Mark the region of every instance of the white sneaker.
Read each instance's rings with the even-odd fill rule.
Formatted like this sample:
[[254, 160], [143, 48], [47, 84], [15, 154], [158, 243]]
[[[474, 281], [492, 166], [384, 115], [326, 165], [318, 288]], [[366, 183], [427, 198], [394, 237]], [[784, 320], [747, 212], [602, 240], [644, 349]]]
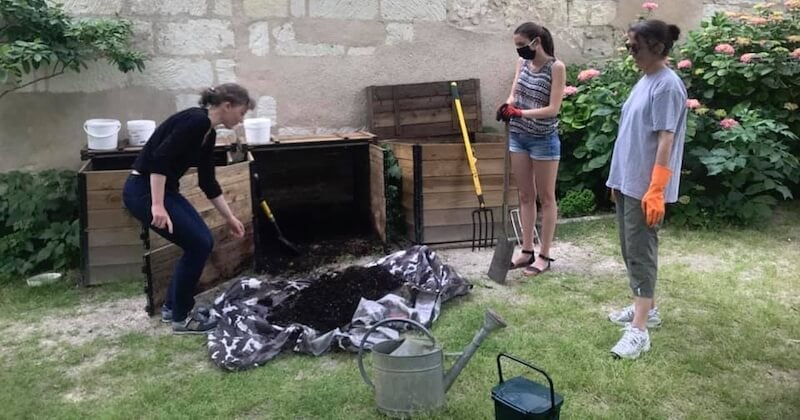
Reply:
[[[621, 326], [625, 326], [633, 321], [634, 315], [634, 305], [630, 305], [618, 311], [611, 312], [608, 316], [608, 319], [613, 323]], [[648, 311], [648, 318], [646, 324], [648, 328], [656, 328], [661, 327], [662, 321], [657, 307]]]
[[612, 355], [616, 358], [633, 359], [637, 359], [641, 354], [650, 350], [651, 345], [648, 330], [643, 331], [631, 326], [628, 326], [623, 329], [624, 333], [622, 337], [611, 350]]

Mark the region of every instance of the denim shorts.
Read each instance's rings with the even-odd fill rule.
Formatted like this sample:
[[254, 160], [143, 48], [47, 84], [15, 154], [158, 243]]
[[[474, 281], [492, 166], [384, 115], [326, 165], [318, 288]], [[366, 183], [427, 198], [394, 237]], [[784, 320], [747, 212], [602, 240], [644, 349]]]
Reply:
[[532, 159], [541, 160], [560, 160], [561, 148], [559, 136], [557, 130], [551, 133], [543, 136], [521, 133], [511, 132], [509, 140], [510, 144], [509, 148], [511, 153], [527, 153]]

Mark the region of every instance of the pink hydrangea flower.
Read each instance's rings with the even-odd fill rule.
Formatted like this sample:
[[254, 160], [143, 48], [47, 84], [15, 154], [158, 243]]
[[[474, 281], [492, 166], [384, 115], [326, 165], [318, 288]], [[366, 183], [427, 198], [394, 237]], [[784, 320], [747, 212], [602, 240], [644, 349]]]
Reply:
[[687, 59], [685, 59], [678, 62], [677, 67], [679, 69], [687, 69], [691, 68], [693, 64], [691, 60]]
[[645, 2], [642, 4], [642, 8], [646, 9], [648, 12], [652, 12], [653, 10], [658, 8], [659, 6], [657, 3], [653, 2]]
[[740, 124], [734, 119], [730, 118], [726, 118], [722, 120], [721, 120], [719, 124], [724, 129], [730, 129]]
[[791, 10], [796, 9], [800, 9], [800, 0], [788, 0], [784, 2], [784, 6], [788, 9]]
[[687, 99], [686, 104], [687, 108], [692, 109], [697, 109], [701, 107], [701, 103], [696, 99]]
[[767, 19], [763, 17], [753, 17], [749, 19], [748, 20], [749, 23], [755, 25], [763, 25], [769, 22], [768, 21]]
[[578, 92], [578, 88], [574, 86], [569, 86], [569, 85], [564, 88], [564, 93], [563, 91], [564, 96], [570, 96], [575, 94]]
[[596, 69], [592, 68], [589, 69], [585, 70], [584, 70], [579, 73], [578, 78], [579, 81], [584, 82], [592, 79], [600, 75], [600, 71]]
[[796, 48], [795, 50], [790, 53], [791, 58], [800, 59], [800, 48]]
[[740, 60], [743, 63], [749, 63], [754, 59], [752, 58], [757, 58], [757, 55], [754, 53], [747, 53], [741, 55]]
[[729, 44], [725, 43], [723, 43], [718, 45], [714, 48], [715, 53], [719, 53], [727, 55], [732, 55], [736, 52], [735, 51], [734, 47]]

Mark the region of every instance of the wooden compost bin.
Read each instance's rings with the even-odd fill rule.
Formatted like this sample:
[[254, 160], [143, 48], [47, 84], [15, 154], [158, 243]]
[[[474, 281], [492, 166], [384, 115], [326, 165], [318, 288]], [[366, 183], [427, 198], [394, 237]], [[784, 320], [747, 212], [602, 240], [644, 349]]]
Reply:
[[[415, 243], [426, 244], [470, 244], [473, 234], [472, 211], [479, 208], [459, 126], [458, 118], [450, 91], [450, 81], [406, 85], [374, 86], [367, 88], [370, 130], [379, 136], [381, 144], [392, 149], [402, 170], [402, 204], [406, 225], [407, 237]], [[481, 133], [480, 85], [477, 79], [457, 81], [465, 118], [477, 166], [486, 205], [493, 210], [495, 222], [495, 237], [500, 235], [503, 176], [503, 157], [506, 150], [504, 135]], [[508, 197], [510, 206], [518, 204], [518, 195], [512, 180]]]
[[[82, 151], [82, 159], [86, 161], [78, 173], [78, 182], [80, 205], [81, 285], [94, 285], [129, 279], [137, 279], [145, 282], [148, 296], [148, 312], [153, 304], [162, 302], [169, 279], [163, 272], [170, 271], [180, 253], [178, 249], [159, 236], [142, 230], [141, 224], [128, 213], [122, 202], [122, 189], [137, 155], [141, 148], [133, 147], [124, 147], [114, 151]], [[232, 276], [230, 267], [241, 268], [252, 258], [252, 234], [238, 241], [251, 245], [237, 248], [241, 253], [226, 253], [231, 251], [227, 230], [218, 228], [224, 222], [197, 185], [196, 170], [191, 169], [181, 180], [181, 192], [195, 205], [214, 234], [216, 246], [211, 261], [219, 261], [221, 255], [226, 255], [224, 267], [212, 264], [203, 275], [201, 288], [218, 280], [226, 280]], [[246, 226], [251, 227], [252, 221], [249, 174], [249, 161], [236, 163], [231, 152], [233, 146], [217, 145], [215, 152], [216, 176], [234, 212]]]

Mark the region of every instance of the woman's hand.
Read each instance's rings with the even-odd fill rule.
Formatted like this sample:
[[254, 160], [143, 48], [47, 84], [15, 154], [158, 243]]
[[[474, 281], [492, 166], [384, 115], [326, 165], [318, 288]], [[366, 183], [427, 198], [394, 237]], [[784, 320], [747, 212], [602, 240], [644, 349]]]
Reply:
[[151, 225], [157, 228], [162, 229], [167, 229], [168, 233], [173, 233], [173, 227], [172, 222], [164, 206], [162, 205], [154, 205], [151, 207], [152, 219]]
[[238, 238], [244, 237], [245, 229], [243, 225], [235, 216], [231, 216], [231, 217], [227, 219], [227, 223], [232, 234]]

